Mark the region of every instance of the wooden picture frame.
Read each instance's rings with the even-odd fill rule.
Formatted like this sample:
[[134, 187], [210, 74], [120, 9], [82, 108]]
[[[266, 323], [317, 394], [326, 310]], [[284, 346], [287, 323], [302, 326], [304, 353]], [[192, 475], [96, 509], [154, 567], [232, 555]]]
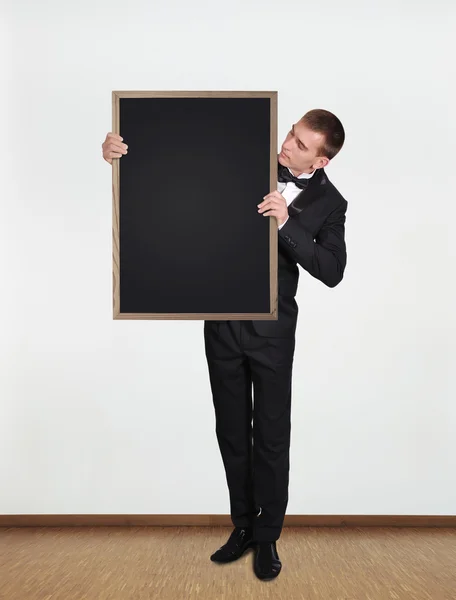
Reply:
[[[278, 232], [276, 217], [265, 217], [269, 222], [265, 240], [265, 223], [259, 224], [264, 215], [256, 214], [254, 219], [251, 215], [253, 210], [266, 194], [276, 189], [277, 179], [277, 91], [168, 91], [112, 91], [112, 131], [122, 136], [128, 146], [128, 154], [112, 161], [112, 248], [113, 270], [113, 319], [180, 319], [223, 320], [277, 320], [278, 285], [277, 278], [278, 252]], [[165, 191], [178, 183], [180, 170], [173, 162], [173, 149], [178, 149], [182, 141], [176, 132], [168, 134], [173, 138], [167, 147], [170, 168], [163, 169], [168, 172], [169, 184], [162, 184], [160, 195], [152, 202], [150, 192], [140, 200], [132, 200], [140, 187], [144, 193], [144, 188], [152, 181], [157, 181], [157, 174], [148, 175], [149, 165], [155, 161], [144, 162], [144, 152], [135, 158], [132, 137], [136, 138], [136, 147], [148, 148], [141, 136], [146, 135], [142, 123], [146, 121], [152, 132], [160, 129], [162, 135], [160, 144], [168, 143], [164, 116], [168, 106], [173, 107], [170, 114], [179, 115], [188, 107], [202, 106], [198, 113], [202, 120], [213, 111], [217, 116], [213, 117], [214, 143], [210, 156], [216, 156], [224, 144], [223, 137], [216, 133], [224, 127], [225, 141], [234, 130], [236, 136], [235, 140], [242, 140], [241, 150], [246, 152], [246, 168], [259, 175], [257, 179], [267, 183], [261, 186], [256, 185], [254, 198], [249, 196], [248, 213], [245, 201], [236, 208], [241, 213], [235, 227], [242, 221], [242, 235], [239, 239], [244, 240], [244, 255], [237, 263], [240, 271], [238, 288], [236, 288], [236, 271], [231, 263], [229, 271], [232, 275], [231, 288], [229, 278], [222, 279], [212, 266], [211, 275], [215, 280], [214, 286], [202, 292], [199, 305], [194, 286], [188, 283], [182, 295], [177, 288], [169, 292], [168, 305], [175, 309], [168, 312], [156, 308], [161, 302], [166, 304], [165, 293], [168, 284], [177, 285], [177, 279], [169, 275], [169, 264], [175, 264], [186, 258], [186, 252], [191, 246], [183, 247], [173, 263], [168, 254], [182, 238], [182, 225], [180, 221], [179, 235], [169, 232], [168, 243], [163, 240], [160, 248], [153, 253], [153, 249], [147, 247], [147, 242], [166, 231], [167, 227], [178, 222], [175, 218], [167, 222], [170, 213], [161, 213], [160, 219], [153, 221], [150, 203], [155, 202], [155, 209], [165, 210], [169, 203], [163, 199]], [[199, 225], [199, 235], [192, 238], [201, 240], [201, 235], [212, 236], [212, 244], [206, 248], [199, 246], [199, 257], [209, 260], [219, 246], [215, 241], [215, 229], [209, 221], [202, 226], [196, 218], [192, 226]], [[261, 150], [260, 154], [266, 159], [255, 169], [252, 165], [258, 153], [252, 149], [249, 156], [250, 141], [248, 130], [245, 139], [241, 137], [248, 128], [242, 125], [243, 120], [248, 124], [255, 122], [251, 129], [256, 131], [257, 140], [266, 140], [268, 144], [257, 142]], [[206, 213], [213, 215], [224, 213], [230, 218], [226, 201], [216, 212], [213, 208], [218, 196], [224, 192], [225, 184], [221, 182], [210, 199], [205, 198]], [[225, 156], [224, 164], [232, 160], [234, 177], [238, 189], [245, 189], [247, 178], [241, 180], [237, 152], [231, 151], [227, 161]], [[226, 244], [226, 254], [234, 250], [235, 241], [230, 249], [228, 245], [236, 234], [225, 230], [217, 238]], [[249, 287], [251, 296], [245, 298], [245, 306], [254, 307], [261, 306], [262, 310], [231, 310], [226, 307], [243, 307], [240, 296]], [[257, 259], [263, 270], [252, 268], [246, 277], [244, 258], [247, 254], [252, 266]], [[213, 138], [207, 137], [196, 149], [202, 152], [201, 156], [209, 156], [207, 146]], [[157, 258], [167, 256], [168, 263], [160, 270], [157, 265]], [[254, 248], [255, 243], [263, 248], [263, 253], [256, 255], [254, 249], [245, 253], [245, 248]], [[269, 289], [265, 291], [265, 260], [268, 260], [268, 278], [266, 282]], [[206, 280], [199, 269], [199, 280], [195, 274], [195, 286]], [[156, 149], [150, 154], [162, 160], [166, 151], [159, 153]], [[149, 121], [149, 113], [155, 113], [156, 129]], [[136, 248], [141, 246], [136, 240], [140, 238], [145, 250], [142, 255]], [[197, 168], [203, 169], [206, 162], [203, 158], [200, 162], [196, 162]], [[143, 222], [148, 219], [151, 224], [148, 235]], [[133, 215], [127, 214], [129, 203], [135, 207]], [[150, 276], [154, 283], [144, 281], [154, 269], [156, 274]], [[259, 113], [267, 116], [267, 123], [260, 121]], [[151, 110], [142, 112], [146, 99]], [[189, 218], [188, 203], [180, 205], [186, 207], [185, 218]], [[191, 203], [197, 204], [198, 198], [194, 192]], [[219, 294], [210, 301], [210, 290]], [[188, 117], [195, 126], [195, 112]], [[130, 134], [125, 132], [124, 122], [135, 123], [126, 127]], [[245, 245], [250, 235], [252, 239], [252, 246]], [[124, 248], [124, 255], [130, 252], [129, 257], [122, 262]], [[174, 123], [176, 117], [169, 116], [169, 123]], [[211, 173], [218, 170], [212, 162]], [[134, 226], [141, 232], [136, 238]], [[155, 184], [150, 183], [151, 189], [158, 189]], [[184, 136], [184, 143], [189, 143], [188, 136]], [[188, 296], [188, 306], [193, 310], [188, 310], [185, 301]], [[180, 107], [178, 112], [172, 112], [176, 106]], [[226, 285], [226, 296], [221, 287]], [[186, 156], [194, 155], [188, 149]], [[126, 197], [121, 199], [122, 188]], [[246, 222], [253, 224], [249, 230]], [[232, 105], [237, 112], [230, 112]], [[180, 277], [185, 273], [182, 266]], [[156, 106], [160, 106], [159, 112], [155, 111]], [[145, 287], [141, 293], [142, 281]], [[259, 270], [263, 274], [260, 280]], [[163, 282], [159, 277], [162, 272]], [[147, 264], [146, 255], [150, 258]], [[216, 219], [217, 224], [223, 222]], [[139, 268], [143, 269], [141, 276]], [[209, 125], [204, 123], [207, 130]], [[137, 164], [134, 171], [135, 159]], [[124, 190], [122, 184], [125, 179]], [[190, 221], [189, 232], [192, 225]]]

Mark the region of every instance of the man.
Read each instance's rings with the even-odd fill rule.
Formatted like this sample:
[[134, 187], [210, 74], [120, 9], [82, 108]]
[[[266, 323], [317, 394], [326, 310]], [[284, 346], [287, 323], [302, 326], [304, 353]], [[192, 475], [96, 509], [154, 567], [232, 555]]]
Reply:
[[[292, 127], [282, 145], [278, 160], [278, 189], [259, 200], [258, 216], [275, 216], [278, 227], [278, 321], [204, 321], [205, 348], [216, 418], [216, 431], [229, 489], [231, 518], [234, 528], [227, 542], [211, 556], [211, 561], [225, 563], [238, 559], [248, 547], [255, 547], [254, 571], [259, 579], [268, 580], [277, 577], [282, 567], [277, 551], [276, 542], [280, 537], [288, 500], [292, 373], [298, 308], [295, 298], [299, 276], [298, 265], [329, 287], [334, 287], [342, 280], [346, 264], [345, 223], [347, 203], [328, 178], [324, 169], [344, 145], [345, 133], [340, 120], [329, 111], [318, 109], [308, 112]], [[103, 157], [110, 163], [128, 151], [120, 136], [108, 134], [103, 145]], [[252, 407], [252, 383], [254, 392], [254, 403]]]

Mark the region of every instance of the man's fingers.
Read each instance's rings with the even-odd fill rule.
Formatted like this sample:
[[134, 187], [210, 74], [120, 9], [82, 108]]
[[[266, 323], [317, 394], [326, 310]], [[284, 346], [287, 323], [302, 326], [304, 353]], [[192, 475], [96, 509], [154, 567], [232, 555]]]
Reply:
[[126, 144], [121, 144], [111, 143], [109, 146], [112, 151], [118, 151], [122, 152], [127, 153], [128, 147]]
[[112, 163], [112, 159], [115, 158], [119, 158], [123, 156], [123, 154], [114, 152], [103, 152], [103, 157], [107, 162]]
[[262, 209], [259, 210], [259, 212], [261, 212], [266, 215], [266, 211], [273, 212], [277, 212], [279, 209], [279, 207], [275, 206], [271, 204], [272, 205], [267, 206]]
[[122, 142], [123, 138], [116, 134], [110, 134], [108, 133], [104, 142], [102, 145], [108, 149], [117, 149], [120, 151], [128, 149], [128, 145]]
[[276, 201], [273, 199], [269, 199], [265, 200], [257, 206], [259, 207], [257, 208], [264, 208], [270, 205], [275, 203]]
[[108, 132], [107, 137], [107, 138], [110, 137], [116, 139], [120, 141], [123, 141], [123, 137], [122, 137], [118, 134], [112, 132]]
[[263, 199], [267, 199], [271, 197], [275, 197], [279, 199], [283, 198], [282, 197], [282, 195], [276, 190], [266, 195]]
[[263, 212], [269, 208], [272, 207], [277, 207], [279, 206], [279, 202], [275, 199], [269, 199], [258, 205], [259, 207], [258, 212]]
[[118, 143], [112, 142], [108, 143], [107, 143], [105, 147], [105, 151], [110, 152], [116, 152], [124, 154], [126, 154], [128, 146], [127, 145]]
[[274, 202], [278, 204], [282, 204], [287, 201], [283, 198], [278, 192], [276, 193], [268, 194], [268, 195], [264, 197], [263, 202], [258, 205], [258, 207], [260, 207], [264, 206], [269, 202]]
[[128, 149], [128, 147], [126, 144], [116, 141], [110, 141], [110, 140], [106, 142], [106, 147], [110, 149], [118, 149], [119, 151]]

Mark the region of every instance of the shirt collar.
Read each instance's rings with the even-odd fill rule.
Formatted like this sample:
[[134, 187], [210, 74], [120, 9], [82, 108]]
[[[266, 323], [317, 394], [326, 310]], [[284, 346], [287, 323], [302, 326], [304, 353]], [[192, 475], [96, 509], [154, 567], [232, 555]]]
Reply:
[[[312, 177], [316, 170], [315, 170], [311, 173], [303, 173], [298, 176], [298, 179], [307, 179]], [[290, 174], [294, 175], [293, 174], [289, 168], [287, 167], [290, 173]]]

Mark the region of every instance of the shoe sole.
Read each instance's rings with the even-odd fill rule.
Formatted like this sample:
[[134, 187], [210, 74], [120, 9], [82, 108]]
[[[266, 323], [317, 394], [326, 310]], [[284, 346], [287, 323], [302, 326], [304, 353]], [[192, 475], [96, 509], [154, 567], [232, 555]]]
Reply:
[[257, 578], [263, 581], [270, 581], [276, 578], [281, 573], [282, 567], [282, 565], [279, 569], [278, 572], [272, 575], [266, 575], [258, 571], [257, 570], [254, 565], [254, 571]]
[[278, 573], [272, 577], [265, 577], [256, 575], [259, 580], [267, 582], [267, 581], [271, 581], [277, 578], [280, 573], [280, 570], [279, 573]]

